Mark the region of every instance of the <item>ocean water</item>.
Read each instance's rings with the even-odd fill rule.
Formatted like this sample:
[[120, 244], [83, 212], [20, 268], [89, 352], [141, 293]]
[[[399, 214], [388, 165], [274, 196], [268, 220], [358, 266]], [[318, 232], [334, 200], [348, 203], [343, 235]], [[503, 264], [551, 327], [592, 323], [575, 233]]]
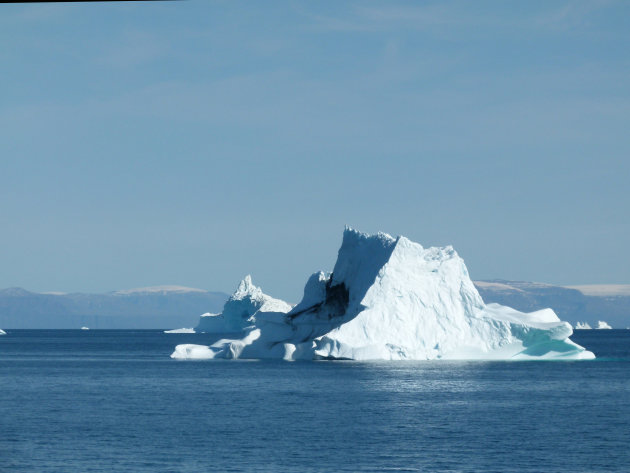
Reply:
[[207, 343], [204, 334], [165, 334], [160, 331], [9, 330], [0, 340], [0, 470], [10, 472], [274, 472], [437, 471], [464, 472], [630, 472], [630, 330], [579, 331], [571, 338], [596, 353], [596, 361], [566, 362], [376, 362], [174, 361], [168, 357], [177, 343]]

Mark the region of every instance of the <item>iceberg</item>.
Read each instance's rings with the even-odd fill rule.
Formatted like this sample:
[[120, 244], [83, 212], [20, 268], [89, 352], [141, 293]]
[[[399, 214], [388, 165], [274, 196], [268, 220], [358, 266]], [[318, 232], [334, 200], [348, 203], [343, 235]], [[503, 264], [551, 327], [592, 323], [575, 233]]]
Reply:
[[239, 284], [237, 290], [233, 293], [225, 304], [222, 313], [218, 314], [208, 313], [201, 315], [199, 323], [195, 328], [195, 332], [212, 333], [228, 333], [241, 332], [256, 325], [257, 318], [262, 318], [264, 313], [283, 314], [291, 310], [291, 305], [283, 301], [264, 294], [260, 287], [255, 286], [252, 281], [251, 275], [247, 275]]
[[0, 335], [6, 335], [6, 332], [4, 330], [0, 329]]
[[166, 330], [163, 332], [169, 334], [178, 333], [196, 333], [194, 328], [181, 328], [177, 329]]
[[578, 330], [585, 330], [592, 329], [592, 327], [586, 322], [580, 322], [578, 321], [575, 326], [575, 329]]
[[570, 340], [573, 330], [569, 323], [561, 321], [550, 308], [526, 314], [499, 304], [485, 304], [471, 280], [463, 260], [451, 246], [425, 248], [402, 236], [395, 238], [382, 232], [371, 236], [346, 227], [333, 273], [317, 272], [308, 279], [301, 302], [294, 307], [265, 295], [246, 278], [226, 304], [221, 315], [224, 327], [243, 331], [239, 338], [224, 338], [208, 347], [188, 344], [177, 346], [170, 357], [180, 359], [245, 358], [382, 360], [487, 359], [593, 359], [595, 355]]
[[603, 321], [598, 321], [596, 328], [597, 329], [612, 329], [612, 328], [607, 322]]
[[84, 330], [90, 330], [89, 327], [85, 326], [83, 326], [79, 329]]

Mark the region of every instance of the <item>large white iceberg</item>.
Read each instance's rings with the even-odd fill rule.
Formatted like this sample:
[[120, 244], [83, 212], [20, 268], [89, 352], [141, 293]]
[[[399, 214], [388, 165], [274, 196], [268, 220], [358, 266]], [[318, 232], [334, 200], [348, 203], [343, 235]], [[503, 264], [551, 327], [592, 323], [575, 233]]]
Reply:
[[612, 329], [612, 328], [607, 322], [603, 321], [598, 321], [596, 329]]
[[595, 355], [568, 339], [572, 332], [572, 325], [561, 321], [550, 308], [527, 314], [497, 304], [484, 304], [469, 276], [465, 264], [452, 247], [426, 249], [404, 237], [394, 238], [386, 234], [368, 235], [346, 228], [333, 273], [316, 273], [307, 280], [302, 301], [293, 308], [277, 300], [270, 306], [251, 302], [266, 297], [251, 287], [251, 278], [246, 278], [227, 304], [222, 315], [224, 326], [242, 330], [244, 335], [237, 339], [223, 339], [208, 347], [193, 345], [178, 345], [171, 357], [181, 359], [220, 358], [248, 358], [390, 360], [477, 359], [592, 359]]
[[0, 335], [6, 335], [6, 332], [4, 330], [0, 329]]

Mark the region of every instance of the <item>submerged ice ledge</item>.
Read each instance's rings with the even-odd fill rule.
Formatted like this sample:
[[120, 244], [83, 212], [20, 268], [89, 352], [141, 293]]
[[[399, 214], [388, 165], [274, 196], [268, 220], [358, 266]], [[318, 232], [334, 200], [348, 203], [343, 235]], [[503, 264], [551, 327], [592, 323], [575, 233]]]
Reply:
[[402, 236], [395, 238], [383, 233], [369, 235], [347, 228], [344, 232], [342, 244], [332, 273], [317, 272], [307, 280], [302, 301], [294, 307], [263, 293], [247, 276], [227, 302], [221, 314], [203, 314], [196, 332], [231, 333], [210, 346], [185, 344], [177, 346], [171, 357], [178, 359], [246, 358], [384, 360], [487, 359], [593, 359], [594, 354], [571, 341], [572, 327], [548, 308], [527, 314], [505, 306], [484, 303], [471, 280], [464, 262], [452, 247], [426, 249]]

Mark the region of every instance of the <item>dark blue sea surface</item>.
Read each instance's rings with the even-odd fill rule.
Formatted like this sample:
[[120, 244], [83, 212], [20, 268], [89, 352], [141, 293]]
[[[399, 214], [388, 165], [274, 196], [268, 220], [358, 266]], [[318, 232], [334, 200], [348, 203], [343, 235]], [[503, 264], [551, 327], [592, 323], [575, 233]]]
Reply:
[[204, 334], [165, 334], [159, 331], [8, 330], [7, 336], [0, 336], [0, 470], [10, 472], [197, 472], [213, 471], [342, 472], [369, 471], [530, 472], [630, 472], [630, 330], [577, 331], [571, 339], [596, 353], [598, 360], [569, 362], [379, 362], [175, 361], [168, 357], [178, 343], [206, 343], [208, 339]]

